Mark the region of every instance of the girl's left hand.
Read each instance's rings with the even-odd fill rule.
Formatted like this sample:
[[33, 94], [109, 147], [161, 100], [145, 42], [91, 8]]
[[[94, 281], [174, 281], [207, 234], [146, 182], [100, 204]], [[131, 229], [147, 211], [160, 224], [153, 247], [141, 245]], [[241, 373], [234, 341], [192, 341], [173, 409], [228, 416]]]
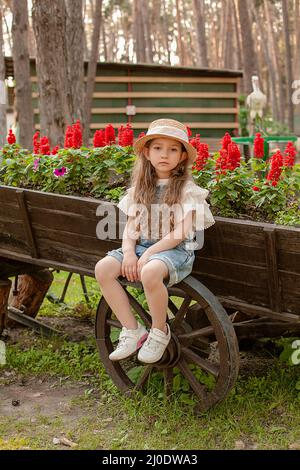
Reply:
[[150, 258], [151, 254], [147, 249], [139, 259], [137, 263], [137, 270], [138, 280], [141, 281], [141, 272], [144, 265], [149, 261], [149, 256]]

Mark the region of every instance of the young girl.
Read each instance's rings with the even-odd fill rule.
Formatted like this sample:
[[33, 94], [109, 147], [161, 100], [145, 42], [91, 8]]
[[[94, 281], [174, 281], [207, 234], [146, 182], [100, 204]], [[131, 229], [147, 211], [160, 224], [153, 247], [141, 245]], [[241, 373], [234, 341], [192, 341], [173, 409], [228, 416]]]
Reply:
[[[117, 206], [129, 217], [123, 233], [122, 248], [108, 251], [107, 256], [99, 261], [95, 268], [95, 275], [105, 299], [122, 325], [118, 346], [109, 356], [112, 361], [118, 361], [132, 355], [138, 350], [138, 360], [144, 363], [154, 363], [160, 360], [171, 338], [170, 327], [166, 322], [168, 305], [168, 287], [179, 282], [191, 273], [195, 257], [191, 242], [195, 234], [194, 230], [203, 230], [215, 223], [206, 200], [208, 191], [199, 187], [193, 182], [190, 168], [196, 156], [196, 150], [189, 142], [186, 126], [172, 119], [158, 119], [150, 124], [147, 134], [137, 140], [134, 145], [137, 158], [132, 174], [131, 186]], [[137, 322], [131, 310], [128, 297], [117, 279], [121, 275], [131, 281], [141, 281], [143, 286], [152, 319], [152, 327], [149, 334], [143, 325]], [[161, 208], [170, 209], [167, 216], [161, 222], [159, 212]], [[203, 207], [202, 218], [197, 217], [194, 223], [195, 210]]]

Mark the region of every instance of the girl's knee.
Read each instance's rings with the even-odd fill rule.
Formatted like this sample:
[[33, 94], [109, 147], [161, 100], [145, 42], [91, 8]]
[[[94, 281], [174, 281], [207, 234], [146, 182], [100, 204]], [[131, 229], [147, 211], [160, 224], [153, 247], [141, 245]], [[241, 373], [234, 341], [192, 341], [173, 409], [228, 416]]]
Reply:
[[121, 273], [121, 263], [117, 260], [111, 256], [107, 256], [102, 259], [98, 261], [95, 267], [95, 276], [99, 284], [106, 282], [111, 279], [116, 279]]
[[141, 281], [144, 286], [146, 285], [151, 287], [158, 283], [164, 282], [163, 281], [164, 277], [167, 275], [166, 271], [164, 267], [160, 267], [156, 263], [155, 266], [150, 264], [150, 262], [149, 262], [142, 268], [141, 273]]

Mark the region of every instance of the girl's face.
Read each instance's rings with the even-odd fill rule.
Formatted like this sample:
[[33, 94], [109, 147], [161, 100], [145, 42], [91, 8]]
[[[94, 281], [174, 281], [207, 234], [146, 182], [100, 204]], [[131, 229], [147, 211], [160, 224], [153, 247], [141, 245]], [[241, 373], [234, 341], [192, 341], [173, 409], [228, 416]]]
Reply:
[[187, 158], [187, 152], [182, 150], [182, 144], [174, 139], [162, 137], [152, 140], [149, 147], [144, 147], [144, 153], [145, 157], [149, 160], [156, 171], [158, 178], [167, 178], [170, 176], [171, 172], [179, 163]]

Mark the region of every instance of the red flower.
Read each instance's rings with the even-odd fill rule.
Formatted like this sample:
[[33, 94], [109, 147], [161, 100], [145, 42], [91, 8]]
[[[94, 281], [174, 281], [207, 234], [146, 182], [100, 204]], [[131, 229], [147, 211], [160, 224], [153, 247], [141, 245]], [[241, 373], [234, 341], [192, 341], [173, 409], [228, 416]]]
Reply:
[[288, 143], [286, 146], [284, 153], [284, 166], [291, 167], [295, 164], [295, 159], [297, 152], [292, 142], [288, 142]]
[[276, 181], [272, 181], [272, 185], [273, 187], [277, 186], [278, 182]]
[[115, 130], [112, 124], [108, 124], [105, 128], [105, 140], [107, 144], [107, 145], [111, 145], [116, 143]]
[[40, 149], [39, 153], [43, 155], [50, 155], [50, 147], [48, 138], [45, 136], [40, 138], [40, 145], [39, 147]]
[[257, 158], [263, 158], [264, 154], [264, 139], [262, 138], [260, 133], [257, 133], [255, 138], [254, 141], [254, 156]]
[[51, 154], [54, 155], [56, 155], [58, 153], [59, 147], [60, 146], [55, 146], [52, 150]]
[[238, 167], [240, 166], [241, 153], [239, 148], [237, 144], [233, 142], [229, 144], [228, 145], [227, 151], [228, 153], [227, 164], [227, 168], [231, 170], [233, 170]]
[[192, 131], [190, 127], [186, 125], [187, 132], [188, 134], [188, 138], [191, 138], [192, 136]]
[[196, 134], [194, 138], [190, 139], [189, 143], [198, 151], [196, 152], [199, 152], [200, 144], [200, 134]]
[[75, 124], [74, 123], [72, 127], [73, 133], [73, 143], [72, 147], [77, 149], [81, 147], [82, 145], [82, 133], [81, 124], [79, 120], [77, 120]]
[[104, 130], [100, 129], [102, 130], [96, 130], [95, 135], [94, 133], [93, 144], [96, 149], [97, 148], [106, 146], [106, 144]]
[[201, 171], [205, 166], [209, 157], [209, 148], [207, 144], [203, 143], [199, 143], [197, 155], [197, 157], [192, 168], [192, 169], [196, 169], [197, 171]]
[[11, 130], [10, 128], [9, 133], [7, 137], [7, 140], [8, 144], [12, 145], [12, 144], [16, 143], [16, 138], [13, 132], [12, 133], [12, 128]]
[[39, 154], [40, 152], [40, 144], [39, 137], [39, 133], [38, 131], [34, 134], [33, 139], [33, 153], [35, 154]]
[[124, 147], [128, 146], [133, 145], [133, 142], [134, 134], [132, 129], [130, 123], [127, 123], [125, 128], [122, 126], [121, 125], [120, 132], [118, 135], [118, 137], [119, 145], [120, 145]]
[[216, 174], [226, 174], [227, 172], [228, 158], [228, 154], [226, 150], [225, 149], [221, 149], [219, 153], [220, 153], [220, 156], [217, 158], [216, 163]]
[[146, 135], [145, 132], [141, 132], [138, 137], [138, 139]]
[[228, 145], [232, 143], [232, 140], [230, 134], [227, 132], [226, 132], [223, 138], [221, 144], [222, 142], [222, 149], [227, 151], [228, 147]]
[[255, 191], [260, 191], [260, 188], [256, 186], [254, 186], [251, 188]]
[[277, 185], [277, 183], [282, 173], [283, 160], [283, 157], [280, 151], [278, 150], [271, 158], [271, 167], [269, 172], [267, 176], [267, 181], [272, 181], [272, 186], [275, 181]]
[[72, 126], [67, 126], [67, 128], [65, 134], [64, 148], [72, 148], [73, 146], [73, 130]]

